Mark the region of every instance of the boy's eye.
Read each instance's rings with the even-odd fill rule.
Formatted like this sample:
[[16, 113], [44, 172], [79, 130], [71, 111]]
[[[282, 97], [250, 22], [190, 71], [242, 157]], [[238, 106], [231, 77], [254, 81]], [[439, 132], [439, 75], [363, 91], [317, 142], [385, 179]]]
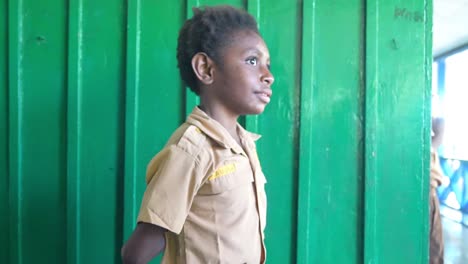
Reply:
[[253, 57], [251, 58], [249, 58], [245, 61], [249, 64], [255, 66], [257, 65], [257, 58]]

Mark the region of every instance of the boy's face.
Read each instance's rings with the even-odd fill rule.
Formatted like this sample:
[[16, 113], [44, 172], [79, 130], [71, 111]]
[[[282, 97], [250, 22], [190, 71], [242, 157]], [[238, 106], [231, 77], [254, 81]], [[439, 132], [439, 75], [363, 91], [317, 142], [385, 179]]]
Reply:
[[270, 71], [270, 55], [265, 43], [261, 37], [255, 33], [250, 31], [239, 31], [232, 36], [231, 43], [219, 51], [220, 57], [219, 62], [215, 66], [212, 86], [210, 92], [214, 93], [214, 97], [232, 114], [236, 115], [257, 114], [262, 113], [269, 102], [272, 94], [271, 86], [274, 81], [273, 76]]

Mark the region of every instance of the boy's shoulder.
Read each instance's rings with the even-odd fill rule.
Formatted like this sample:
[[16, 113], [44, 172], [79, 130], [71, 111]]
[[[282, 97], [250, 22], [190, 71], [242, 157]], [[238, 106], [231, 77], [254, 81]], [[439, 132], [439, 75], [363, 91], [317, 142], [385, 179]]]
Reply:
[[210, 150], [212, 145], [206, 134], [205, 134], [196, 126], [192, 124], [185, 122], [175, 130], [169, 139], [164, 149], [171, 148], [176, 148], [182, 151], [199, 160], [202, 153]]
[[184, 122], [180, 127], [175, 130], [162, 150], [160, 151], [152, 158], [147, 167], [147, 173], [146, 177], [147, 183], [150, 181], [157, 168], [163, 163], [167, 162], [174, 163], [193, 162], [201, 167], [208, 167], [211, 161], [210, 156], [211, 147], [206, 135], [202, 133], [198, 127]]

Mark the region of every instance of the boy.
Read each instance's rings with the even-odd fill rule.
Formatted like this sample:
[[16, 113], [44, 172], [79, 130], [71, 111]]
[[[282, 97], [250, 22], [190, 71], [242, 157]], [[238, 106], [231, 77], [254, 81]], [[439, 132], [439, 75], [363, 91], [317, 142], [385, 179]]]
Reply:
[[440, 213], [439, 199], [437, 195], [437, 188], [442, 184], [444, 175], [441, 168], [437, 150], [441, 145], [444, 133], [444, 120], [441, 118], [432, 118], [432, 131], [431, 135], [432, 141], [431, 149], [430, 178], [430, 195], [429, 199], [430, 205], [430, 259], [429, 264], [444, 264], [444, 250], [443, 231]]
[[194, 16], [184, 24], [179, 34], [177, 53], [178, 65], [182, 79], [192, 91], [200, 96], [200, 105], [196, 107], [184, 123], [175, 131], [162, 151], [155, 156], [148, 165], [146, 179], [148, 185], [144, 195], [138, 219], [138, 225], [122, 249], [123, 263], [146, 263], [164, 250], [163, 263], [265, 263], [264, 234], [266, 212], [265, 179], [258, 160], [254, 142], [259, 136], [246, 131], [237, 122], [239, 115], [260, 114], [269, 102], [272, 93], [270, 88], [274, 80], [270, 72], [269, 51], [260, 35], [254, 18], [244, 11], [228, 6], [217, 6], [194, 10]]

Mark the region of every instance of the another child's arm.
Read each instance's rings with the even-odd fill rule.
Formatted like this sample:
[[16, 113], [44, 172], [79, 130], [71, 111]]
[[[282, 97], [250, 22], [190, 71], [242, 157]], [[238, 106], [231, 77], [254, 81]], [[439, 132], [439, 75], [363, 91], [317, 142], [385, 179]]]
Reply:
[[137, 226], [128, 240], [122, 248], [121, 252], [123, 264], [132, 264], [147, 263], [159, 254], [165, 247], [165, 234], [166, 230], [156, 225], [140, 222]]

